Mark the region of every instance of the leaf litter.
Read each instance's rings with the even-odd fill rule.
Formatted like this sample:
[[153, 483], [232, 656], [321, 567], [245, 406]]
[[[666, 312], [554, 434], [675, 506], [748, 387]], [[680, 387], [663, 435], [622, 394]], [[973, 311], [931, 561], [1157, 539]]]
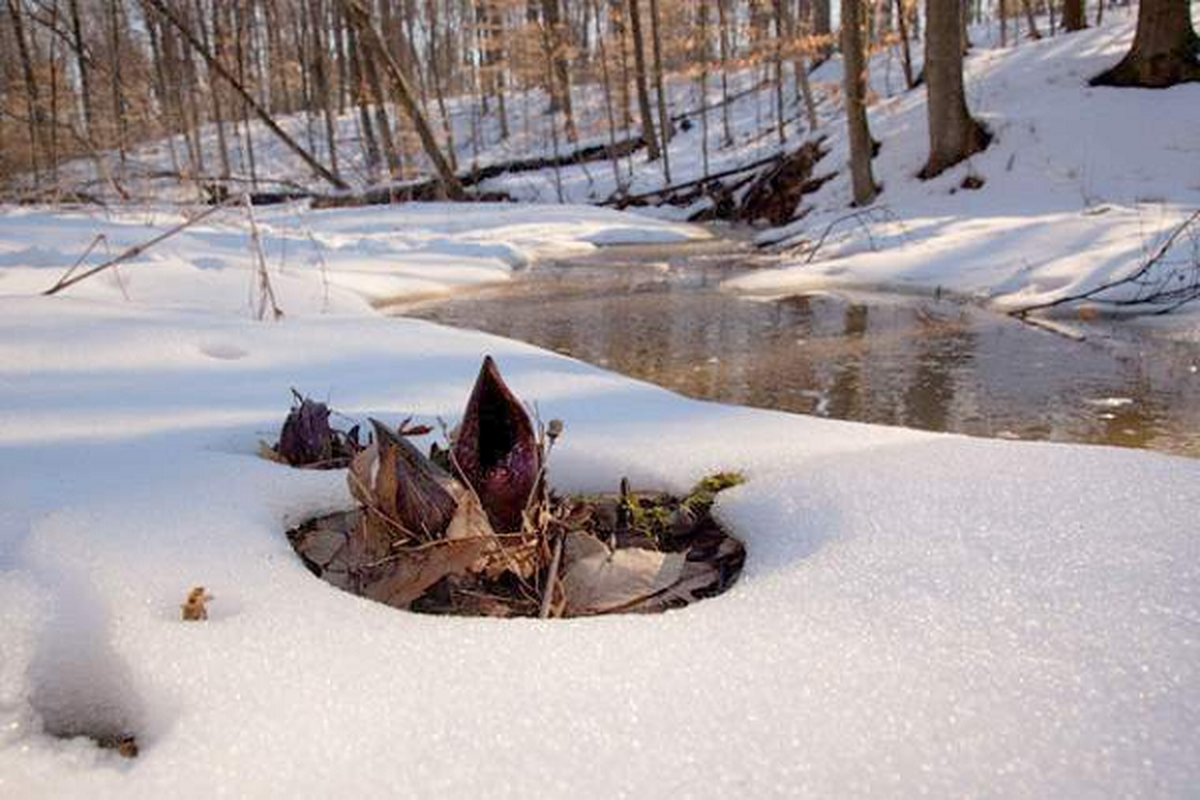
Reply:
[[543, 426], [510, 390], [490, 356], [482, 365], [459, 425], [425, 454], [410, 439], [432, 432], [427, 426], [410, 427], [407, 419], [397, 429], [371, 418], [369, 443], [359, 444], [357, 426], [345, 433], [328, 426], [329, 408], [298, 395], [273, 453], [280, 462], [306, 467], [347, 468], [347, 485], [357, 507], [310, 520], [287, 532], [291, 544], [311, 572], [340, 589], [399, 608], [431, 614], [512, 617], [569, 617], [664, 611], [724, 592], [738, 579], [745, 559], [745, 546], [724, 531], [711, 513], [716, 494], [743, 481], [736, 472], [707, 476], [683, 498], [660, 492], [634, 492], [624, 479], [616, 493], [561, 497], [546, 482], [546, 463], [565, 426], [557, 419]]

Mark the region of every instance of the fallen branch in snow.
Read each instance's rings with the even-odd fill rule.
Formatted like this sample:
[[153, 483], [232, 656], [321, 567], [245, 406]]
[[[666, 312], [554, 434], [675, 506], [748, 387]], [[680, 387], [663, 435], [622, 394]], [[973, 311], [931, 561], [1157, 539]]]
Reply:
[[[559, 155], [541, 156], [496, 163], [459, 173], [457, 177], [462, 187], [476, 187], [488, 180], [508, 175], [583, 165], [589, 163], [625, 157], [644, 148], [645, 142], [641, 135], [612, 144], [588, 145]], [[383, 205], [404, 202], [439, 200], [439, 180], [422, 180], [411, 182], [372, 187], [358, 194], [313, 195], [313, 208], [352, 207], [367, 205]], [[464, 199], [473, 201], [508, 200], [507, 196], [497, 192], [481, 192]]]
[[[826, 137], [822, 136], [804, 143], [792, 152], [778, 152], [752, 162], [638, 195], [614, 195], [602, 204], [622, 209], [632, 205], [645, 205], [654, 200], [661, 204], [687, 206], [705, 197], [710, 199], [711, 205], [692, 215], [689, 221], [705, 221], [715, 219], [748, 220], [767, 219], [776, 226], [785, 224], [794, 218], [802, 196], [815, 190], [832, 175], [812, 178], [813, 167], [827, 152], [822, 146]], [[741, 191], [740, 201], [735, 195]]]
[[703, 186], [717, 180], [754, 171], [779, 162], [788, 155], [780, 152], [749, 163], [694, 179], [638, 194], [619, 196], [615, 195], [600, 203], [601, 206], [613, 206], [620, 209], [645, 201], [679, 192], [684, 190]]
[[53, 286], [41, 294], [45, 296], [51, 296], [94, 275], [137, 257], [156, 245], [189, 228], [226, 207], [224, 203], [210, 207], [196, 216], [185, 221], [149, 240], [130, 247], [116, 256], [77, 275], [70, 277], [74, 267]]
[[[1189, 302], [1200, 299], [1200, 208], [1181, 222], [1140, 266], [1127, 276], [1107, 282], [1086, 291], [1062, 296], [1053, 300], [1030, 305], [1008, 313], [1021, 319], [1032, 312], [1092, 299], [1116, 307], [1158, 307], [1151, 313], [1158, 315], [1169, 313]], [[1169, 256], [1184, 235], [1191, 240], [1191, 253], [1184, 261], [1176, 263], [1168, 261]], [[1133, 289], [1131, 297], [1101, 300], [1098, 296], [1120, 288]]]
[[888, 207], [881, 205], [856, 210], [836, 218], [827, 225], [815, 242], [806, 241], [788, 249], [792, 254], [805, 254], [804, 264], [812, 262], [836, 228], [846, 222], [856, 222], [866, 235], [871, 252], [876, 252], [878, 248], [870, 228], [870, 223], [890, 222], [899, 223], [899, 217]]

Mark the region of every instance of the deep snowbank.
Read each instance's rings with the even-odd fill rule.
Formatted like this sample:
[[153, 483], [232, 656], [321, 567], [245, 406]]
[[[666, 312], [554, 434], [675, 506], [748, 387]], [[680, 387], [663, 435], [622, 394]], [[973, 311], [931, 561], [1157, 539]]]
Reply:
[[[694, 402], [516, 343], [406, 320], [322, 316], [272, 323], [73, 299], [0, 298], [0, 609], [0, 795], [146, 796], [408, 794], [420, 796], [818, 794], [1187, 795], [1200, 779], [1197, 573], [1200, 551], [1193, 524], [1200, 462], [1130, 451], [983, 441], [878, 428]], [[552, 622], [437, 619], [404, 614], [337, 591], [309, 575], [291, 552], [282, 530], [306, 515], [348, 504], [343, 476], [287, 469], [254, 456], [256, 438], [273, 436], [294, 385], [330, 401], [348, 415], [454, 417], [485, 351], [496, 355], [515, 389], [568, 426], [552, 475], [562, 489], [605, 489], [626, 473], [638, 484], [681, 487], [714, 468], [743, 468], [751, 481], [723, 497], [719, 512], [749, 544], [743, 582], [721, 598], [659, 617]], [[133, 727], [143, 746], [135, 762], [41, 733], [44, 725]], [[207, 624], [180, 624], [177, 606], [195, 583], [216, 595]]]

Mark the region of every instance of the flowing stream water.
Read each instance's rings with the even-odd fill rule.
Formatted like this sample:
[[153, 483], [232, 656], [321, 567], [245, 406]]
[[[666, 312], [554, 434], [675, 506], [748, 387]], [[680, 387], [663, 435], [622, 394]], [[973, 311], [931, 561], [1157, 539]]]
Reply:
[[984, 436], [1119, 445], [1200, 457], [1200, 343], [1172, 340], [1153, 330], [1121, 322], [1089, 323], [1085, 342], [1072, 340], [962, 302], [910, 296], [845, 292], [802, 295], [773, 299], [749, 299], [719, 291], [721, 281], [773, 263], [744, 244], [716, 240], [685, 245], [609, 247], [582, 258], [539, 264], [511, 282], [442, 300], [389, 307], [391, 312], [518, 339], [698, 398], [858, 421]]

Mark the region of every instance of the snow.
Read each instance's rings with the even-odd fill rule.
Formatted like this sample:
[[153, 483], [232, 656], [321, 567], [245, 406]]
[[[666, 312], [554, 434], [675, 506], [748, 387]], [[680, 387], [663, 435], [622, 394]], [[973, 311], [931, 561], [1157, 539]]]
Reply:
[[[512, 204], [426, 205], [314, 211], [299, 205], [254, 210], [274, 291], [285, 314], [328, 312], [353, 313], [392, 299], [443, 295], [468, 287], [508, 281], [513, 272], [543, 258], [582, 254], [608, 244], [669, 243], [709, 236], [701, 229], [584, 206], [527, 207]], [[66, 290], [75, 296], [240, 313], [253, 306], [257, 264], [245, 208], [225, 209], [169, 240], [170, 246], [153, 248], [118, 268]], [[58, 212], [53, 210], [11, 209], [0, 216], [0, 295], [35, 293], [49, 289], [87, 250], [97, 234], [105, 237], [80, 268], [95, 265], [183, 221], [180, 212], [158, 207], [136, 210]]]
[[[1200, 462], [1119, 450], [985, 441], [850, 424], [695, 402], [515, 343], [403, 319], [324, 315], [276, 323], [70, 298], [0, 299], [0, 342], [23, 344], [1, 358], [0, 607], [5, 608], [0, 676], [0, 793], [111, 796], [341, 794], [627, 794], [1101, 794], [1187, 795], [1200, 777], [1197, 574], [1200, 550], [1193, 526]], [[327, 398], [348, 415], [456, 417], [483, 353], [495, 354], [517, 392], [568, 424], [552, 477], [562, 490], [603, 490], [628, 473], [637, 484], [680, 488], [713, 469], [743, 469], [750, 481], [721, 498], [720, 514], [746, 542], [750, 554], [742, 581], [722, 598], [663, 616], [548, 622], [422, 618], [351, 597], [313, 578], [291, 553], [282, 530], [309, 515], [349, 504], [343, 474], [295, 471], [255, 457], [255, 442], [274, 435], [293, 385]], [[136, 762], [42, 734], [40, 718], [132, 725], [143, 749]], [[179, 623], [177, 606], [197, 583], [215, 594], [207, 624]]]
[[[379, 303], [503, 280], [540, 259], [620, 241], [677, 241], [706, 234], [674, 223], [578, 206], [409, 206], [317, 212], [294, 206], [256, 211], [282, 321], [253, 320], [255, 269], [244, 210], [227, 209], [121, 267], [51, 298], [39, 297], [101, 232], [113, 254], [182, 219], [163, 206], [107, 212], [0, 209], [0, 795], [109, 797], [338, 795], [487, 796], [1193, 796], [1200, 773], [1200, 545], [1195, 523], [1200, 461], [1129, 450], [972, 439], [696, 402], [520, 343], [374, 313]], [[721, 496], [716, 511], [749, 548], [744, 576], [729, 594], [662, 616], [551, 621], [430, 618], [400, 612], [340, 592], [308, 574], [283, 535], [301, 519], [350, 505], [343, 474], [293, 470], [256, 457], [257, 440], [275, 438], [295, 386], [354, 418], [454, 422], [484, 354], [495, 356], [514, 390], [567, 428], [550, 467], [560, 491], [610, 490], [626, 474], [636, 485], [680, 490], [714, 470], [743, 470], [749, 481]], [[1196, 87], [1143, 96], [1080, 89], [1081, 78], [1125, 46], [1132, 18], [1113, 8], [1105, 28], [971, 59], [972, 105], [998, 134], [998, 143], [967, 166], [928, 184], [918, 183], [923, 110], [915, 94], [882, 101], [871, 119], [885, 145], [876, 166], [899, 222], [878, 226], [887, 253], [867, 253], [860, 238], [837, 239], [842, 259], [746, 279], [739, 291], [782, 292], [846, 282], [940, 286], [993, 299], [1044, 297], [1112, 274], [1195, 199]], [[142, 754], [127, 761], [69, 732], [136, 733]], [[842, 177], [811, 201], [820, 207], [791, 234], [846, 211]], [[214, 594], [208, 623], [180, 623], [178, 606], [196, 584]], [[1112, 166], [1106, 149], [1135, 134], [1146, 146]], [[947, 194], [970, 168], [988, 178], [984, 191]]]
[[[968, 106], [996, 137], [988, 149], [929, 182], [916, 179], [928, 153], [925, 91], [901, 93], [878, 102], [869, 113], [872, 135], [884, 144], [872, 167], [883, 190], [874, 206], [880, 210], [864, 225], [849, 219], [851, 194], [847, 169], [804, 202], [814, 211], [786, 229], [769, 232], [762, 238], [789, 245], [815, 240], [839, 218], [812, 264], [798, 258], [776, 271], [756, 273], [728, 282], [729, 291], [776, 295], [839, 287], [900, 287], [919, 292], [947, 291], [979, 299], [1000, 310], [1011, 310], [1081, 292], [1128, 274], [1200, 204], [1200, 175], [1195, 166], [1200, 147], [1200, 84], [1185, 84], [1166, 90], [1131, 90], [1087, 87], [1087, 79], [1120, 59], [1132, 37], [1136, 14], [1117, 12], [1102, 27], [1008, 47], [980, 47], [965, 62]], [[841, 167], [849, 158], [844, 134], [830, 138], [831, 153], [820, 164]], [[959, 188], [967, 175], [983, 178], [984, 188], [974, 191]], [[1129, 296], [1113, 292], [1107, 300]]]

